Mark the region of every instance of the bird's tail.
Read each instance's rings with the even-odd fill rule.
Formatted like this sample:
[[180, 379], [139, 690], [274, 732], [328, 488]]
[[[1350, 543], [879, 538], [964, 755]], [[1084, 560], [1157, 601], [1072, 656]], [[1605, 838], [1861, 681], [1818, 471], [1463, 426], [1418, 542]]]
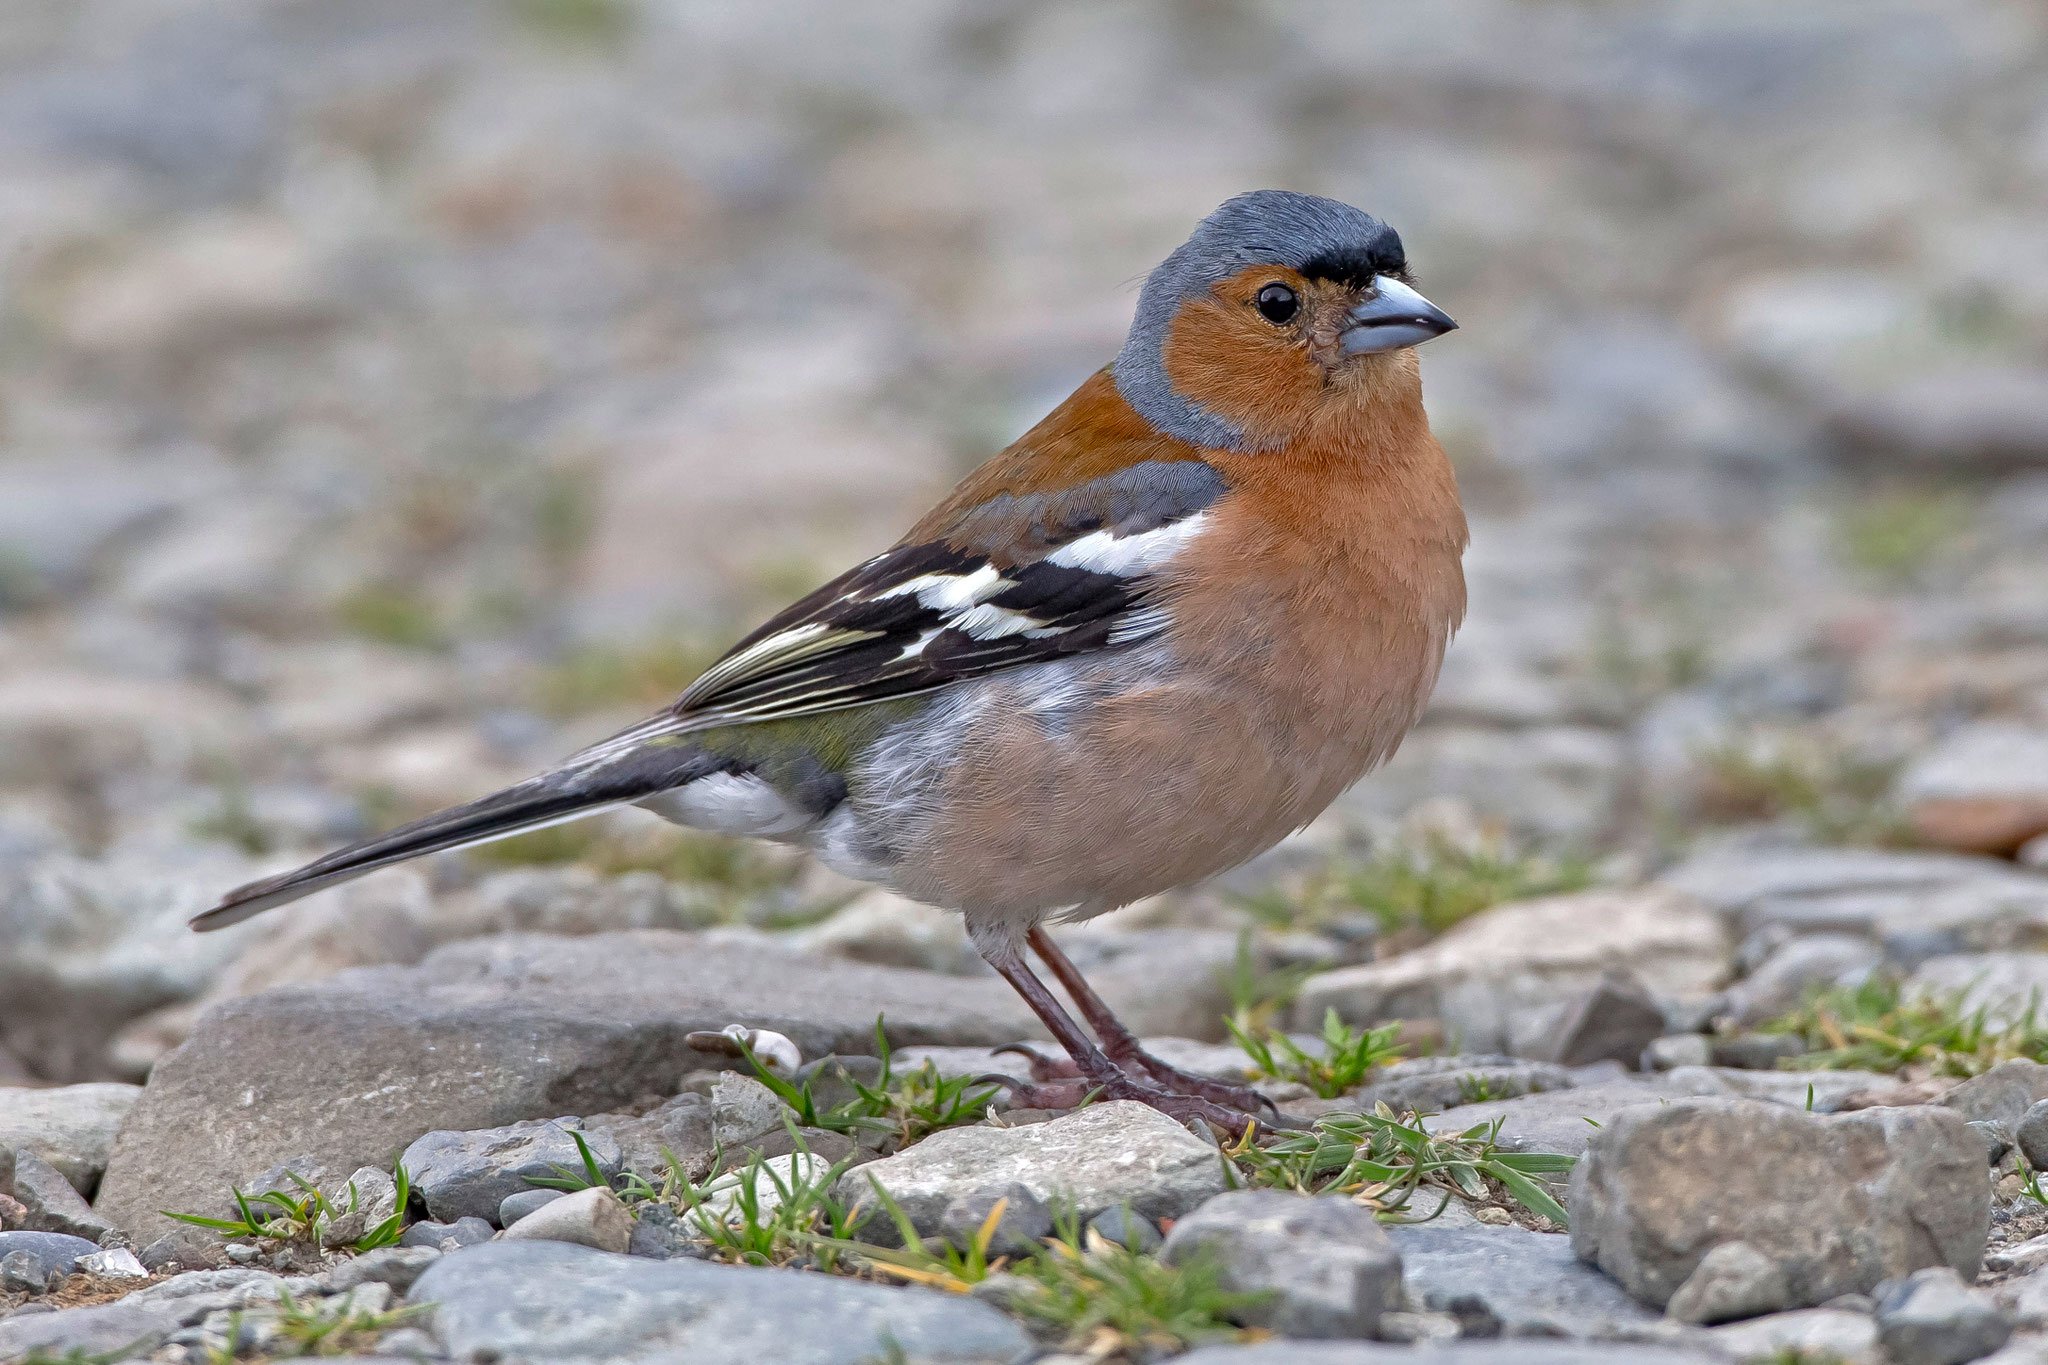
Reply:
[[[700, 777], [720, 766], [718, 760], [686, 744], [670, 742], [610, 750], [600, 762], [576, 762], [469, 803], [449, 808], [343, 848], [295, 870], [228, 891], [219, 904], [189, 921], [194, 930], [206, 932], [231, 926], [263, 912], [378, 869], [427, 854], [476, 845], [570, 821], [633, 802]], [[593, 756], [609, 746], [599, 746], [585, 753]]]

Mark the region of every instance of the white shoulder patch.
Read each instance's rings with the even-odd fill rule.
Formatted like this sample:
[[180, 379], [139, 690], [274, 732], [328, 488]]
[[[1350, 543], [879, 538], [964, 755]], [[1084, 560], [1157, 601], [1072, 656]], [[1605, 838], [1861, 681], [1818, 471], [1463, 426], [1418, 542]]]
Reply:
[[1211, 513], [1205, 510], [1148, 531], [1120, 537], [1107, 530], [1096, 531], [1066, 543], [1045, 558], [1052, 564], [1127, 578], [1156, 571], [1176, 557], [1209, 524]]

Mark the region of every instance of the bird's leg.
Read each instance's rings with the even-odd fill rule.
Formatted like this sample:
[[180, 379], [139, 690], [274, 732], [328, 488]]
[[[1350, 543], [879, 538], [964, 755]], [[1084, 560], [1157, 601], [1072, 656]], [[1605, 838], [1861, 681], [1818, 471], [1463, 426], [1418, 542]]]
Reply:
[[1130, 1076], [1109, 1059], [1029, 968], [1014, 947], [1007, 944], [983, 949], [983, 957], [1019, 994], [1073, 1059], [1081, 1080], [1042, 1086], [999, 1075], [978, 1078], [1007, 1086], [1014, 1100], [1028, 1107], [1063, 1108], [1074, 1106], [1092, 1090], [1108, 1100], [1138, 1100], [1183, 1123], [1199, 1119], [1230, 1138], [1242, 1136], [1247, 1126], [1256, 1122], [1252, 1117], [1199, 1096], [1174, 1093]]
[[1076, 965], [1041, 926], [1030, 929], [1027, 941], [1066, 989], [1101, 1042], [1103, 1052], [1121, 1068], [1139, 1068], [1161, 1086], [1178, 1093], [1199, 1096], [1252, 1114], [1278, 1114], [1277, 1106], [1257, 1090], [1181, 1070], [1150, 1054], [1088, 983]]

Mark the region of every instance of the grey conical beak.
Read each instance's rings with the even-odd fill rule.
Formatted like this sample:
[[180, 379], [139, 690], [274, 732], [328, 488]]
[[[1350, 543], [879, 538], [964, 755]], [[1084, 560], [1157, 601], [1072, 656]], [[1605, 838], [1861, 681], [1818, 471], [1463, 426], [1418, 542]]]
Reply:
[[1414, 289], [1388, 275], [1375, 276], [1373, 294], [1348, 314], [1349, 323], [1338, 339], [1343, 353], [1350, 355], [1386, 352], [1415, 346], [1456, 328], [1458, 323]]

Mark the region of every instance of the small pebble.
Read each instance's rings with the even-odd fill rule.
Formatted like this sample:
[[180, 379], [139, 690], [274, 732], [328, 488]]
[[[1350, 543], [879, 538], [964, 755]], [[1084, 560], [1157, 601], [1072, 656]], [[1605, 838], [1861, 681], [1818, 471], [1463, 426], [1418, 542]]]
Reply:
[[564, 1191], [542, 1188], [537, 1188], [508, 1195], [501, 1203], [499, 1209], [499, 1222], [501, 1227], [510, 1228], [521, 1219], [541, 1207], [563, 1197]]
[[1489, 1206], [1473, 1210], [1473, 1218], [1478, 1222], [1486, 1225], [1500, 1227], [1513, 1225], [1513, 1219], [1505, 1209]]
[[1098, 1234], [1108, 1241], [1141, 1253], [1153, 1251], [1162, 1243], [1162, 1237], [1151, 1221], [1120, 1206], [1098, 1213], [1087, 1225], [1089, 1230]]
[[36, 1295], [45, 1292], [49, 1278], [37, 1257], [28, 1251], [16, 1251], [0, 1257], [0, 1292]]
[[446, 1251], [490, 1241], [496, 1232], [487, 1221], [480, 1217], [467, 1216], [450, 1223], [443, 1223], [426, 1220], [416, 1223], [401, 1236], [400, 1244], [406, 1246], [424, 1246]]
[[143, 1266], [133, 1251], [126, 1248], [115, 1248], [80, 1257], [76, 1264], [76, 1270], [107, 1278], [148, 1278], [151, 1272]]
[[260, 1248], [244, 1243], [232, 1243], [225, 1248], [225, 1253], [228, 1259], [238, 1265], [251, 1265], [262, 1255]]

